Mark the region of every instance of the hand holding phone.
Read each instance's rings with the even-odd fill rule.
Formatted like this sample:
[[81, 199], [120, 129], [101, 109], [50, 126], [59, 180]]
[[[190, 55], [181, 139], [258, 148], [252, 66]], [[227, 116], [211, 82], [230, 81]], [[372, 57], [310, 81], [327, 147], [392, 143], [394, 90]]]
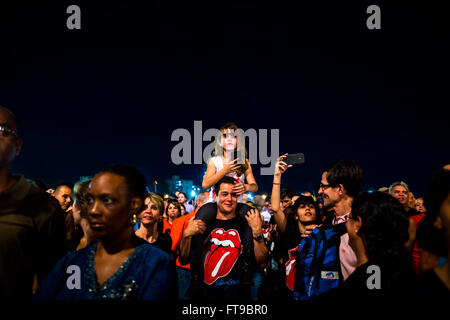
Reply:
[[305, 162], [304, 155], [303, 153], [296, 153], [294, 154], [288, 154], [286, 158], [284, 160], [285, 163], [289, 165], [299, 164], [303, 164]]

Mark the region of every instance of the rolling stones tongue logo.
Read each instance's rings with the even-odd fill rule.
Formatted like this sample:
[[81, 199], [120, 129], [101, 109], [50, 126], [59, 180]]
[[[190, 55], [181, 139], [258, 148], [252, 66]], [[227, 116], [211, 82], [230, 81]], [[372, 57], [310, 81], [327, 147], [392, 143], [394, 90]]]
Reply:
[[295, 278], [296, 272], [296, 260], [299, 248], [299, 244], [298, 246], [292, 249], [288, 250], [289, 258], [285, 265], [286, 279], [286, 285], [289, 289], [293, 291], [294, 289]]
[[219, 278], [227, 276], [232, 269], [243, 249], [239, 235], [237, 231], [233, 229], [226, 231], [220, 227], [211, 232], [209, 237], [211, 244], [210, 250], [205, 257], [204, 268], [204, 282], [209, 285], [215, 282]]

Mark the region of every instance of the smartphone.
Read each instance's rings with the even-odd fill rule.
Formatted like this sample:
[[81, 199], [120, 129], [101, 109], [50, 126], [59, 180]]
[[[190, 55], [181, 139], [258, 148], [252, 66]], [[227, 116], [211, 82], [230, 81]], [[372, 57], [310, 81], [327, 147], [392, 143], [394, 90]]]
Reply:
[[286, 164], [291, 165], [298, 164], [302, 164], [305, 162], [304, 155], [303, 153], [298, 153], [294, 154], [288, 154], [284, 161]]

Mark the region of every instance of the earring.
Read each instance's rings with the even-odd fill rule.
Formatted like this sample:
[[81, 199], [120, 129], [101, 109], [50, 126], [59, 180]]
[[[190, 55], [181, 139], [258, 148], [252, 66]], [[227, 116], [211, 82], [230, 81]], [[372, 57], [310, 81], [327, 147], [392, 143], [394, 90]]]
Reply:
[[136, 214], [133, 214], [130, 218], [130, 222], [132, 226], [133, 225], [134, 226], [135, 225], [137, 221], [137, 217]]

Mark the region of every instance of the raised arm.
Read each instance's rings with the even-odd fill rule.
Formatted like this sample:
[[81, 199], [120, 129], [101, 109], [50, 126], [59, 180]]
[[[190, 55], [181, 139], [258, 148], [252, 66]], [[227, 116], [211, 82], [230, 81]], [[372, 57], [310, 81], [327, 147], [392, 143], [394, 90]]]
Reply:
[[258, 186], [255, 179], [253, 174], [251, 165], [249, 161], [247, 159], [248, 163], [248, 167], [244, 174], [245, 174], [245, 177], [247, 184], [245, 184], [245, 188], [247, 192], [256, 193], [258, 190]]
[[280, 156], [275, 166], [275, 171], [273, 181], [271, 200], [272, 209], [274, 216], [275, 221], [279, 228], [280, 232], [284, 233], [286, 229], [286, 217], [281, 207], [280, 202], [281, 177], [287, 169], [293, 165], [288, 165], [282, 161], [286, 158], [287, 154]]

